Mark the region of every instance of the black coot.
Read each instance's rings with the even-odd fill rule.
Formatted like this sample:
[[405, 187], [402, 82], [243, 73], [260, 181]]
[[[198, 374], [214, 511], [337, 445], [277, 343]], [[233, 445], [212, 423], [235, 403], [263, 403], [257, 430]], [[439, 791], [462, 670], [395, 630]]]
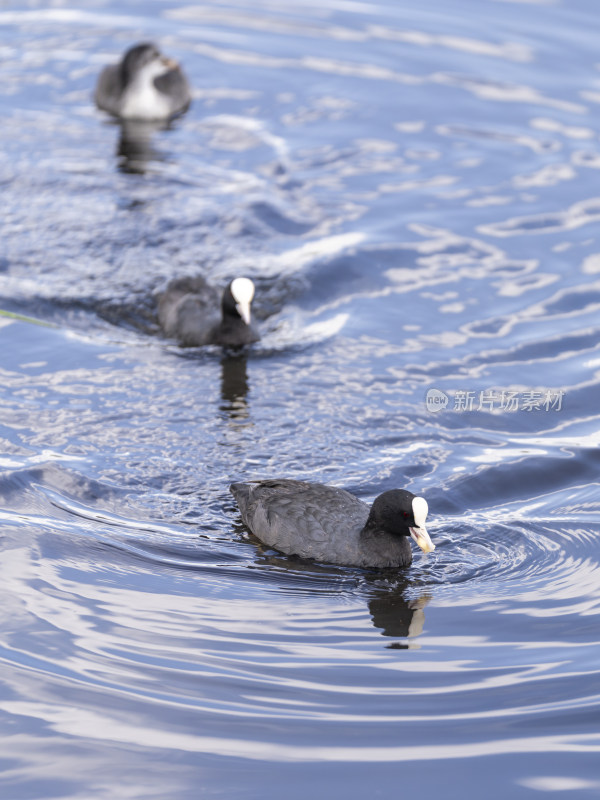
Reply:
[[158, 297], [158, 316], [161, 327], [166, 335], [176, 339], [182, 346], [197, 346], [211, 344], [235, 347], [245, 345], [259, 340], [260, 336], [251, 324], [251, 304], [255, 291], [253, 282], [249, 279], [242, 277], [232, 280], [225, 289], [220, 300], [217, 290], [206, 282], [204, 278], [200, 276], [174, 279]]
[[240, 509], [243, 522], [255, 536], [268, 545], [283, 552], [334, 564], [364, 567], [407, 567], [413, 559], [409, 536], [427, 553], [435, 549], [425, 527], [428, 508], [426, 500], [405, 490], [389, 490], [378, 496], [370, 507], [347, 491], [321, 484], [286, 479], [231, 484], [230, 489]]

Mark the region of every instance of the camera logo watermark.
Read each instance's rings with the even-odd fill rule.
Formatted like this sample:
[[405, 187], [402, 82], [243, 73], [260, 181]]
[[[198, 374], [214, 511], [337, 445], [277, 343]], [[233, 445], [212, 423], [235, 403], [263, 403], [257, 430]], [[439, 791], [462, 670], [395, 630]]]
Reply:
[[446, 409], [458, 412], [472, 411], [499, 412], [510, 412], [523, 411], [527, 412], [542, 411], [561, 411], [565, 393], [561, 390], [526, 390], [522, 391], [500, 390], [482, 390], [478, 392], [462, 390], [457, 390], [450, 394], [436, 388], [430, 388], [427, 392], [425, 398], [426, 407], [429, 412], [434, 413]]

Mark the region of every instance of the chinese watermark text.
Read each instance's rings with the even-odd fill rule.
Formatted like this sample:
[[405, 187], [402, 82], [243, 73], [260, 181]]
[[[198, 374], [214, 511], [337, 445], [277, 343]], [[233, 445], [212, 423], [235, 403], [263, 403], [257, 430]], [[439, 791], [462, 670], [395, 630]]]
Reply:
[[508, 412], [561, 411], [565, 391], [555, 389], [514, 391], [510, 390], [492, 389], [476, 391], [464, 390], [457, 390], [449, 394], [435, 388], [431, 388], [427, 391], [425, 399], [427, 410], [433, 413], [446, 409], [458, 412], [473, 411], [496, 412]]

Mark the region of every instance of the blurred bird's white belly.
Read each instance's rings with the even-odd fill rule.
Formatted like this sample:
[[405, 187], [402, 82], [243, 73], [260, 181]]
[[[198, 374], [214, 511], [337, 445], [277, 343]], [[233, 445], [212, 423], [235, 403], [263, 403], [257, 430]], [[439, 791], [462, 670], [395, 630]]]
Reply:
[[131, 86], [126, 92], [124, 96], [121, 112], [121, 116], [128, 119], [151, 120], [162, 119], [169, 116], [170, 112], [170, 104], [168, 98], [163, 94], [157, 90], [153, 83], [144, 82], [144, 84], [138, 83]]

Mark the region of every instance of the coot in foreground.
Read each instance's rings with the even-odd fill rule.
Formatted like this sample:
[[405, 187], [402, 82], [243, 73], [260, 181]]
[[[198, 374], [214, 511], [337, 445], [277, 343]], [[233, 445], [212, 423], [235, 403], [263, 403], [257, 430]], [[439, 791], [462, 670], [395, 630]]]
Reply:
[[405, 490], [395, 489], [384, 492], [376, 498], [371, 507], [344, 490], [326, 485], [287, 479], [233, 483], [230, 489], [240, 509], [243, 522], [262, 542], [285, 553], [334, 564], [364, 567], [405, 567], [412, 562], [412, 553], [409, 537], [426, 553], [435, 549], [425, 527], [428, 508], [426, 500]]

